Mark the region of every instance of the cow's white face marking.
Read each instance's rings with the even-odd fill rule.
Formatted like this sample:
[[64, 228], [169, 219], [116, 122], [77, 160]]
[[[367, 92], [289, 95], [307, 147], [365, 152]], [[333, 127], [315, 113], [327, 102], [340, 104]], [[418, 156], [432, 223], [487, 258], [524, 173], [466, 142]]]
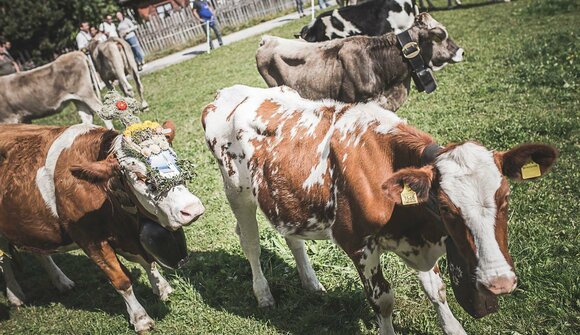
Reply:
[[[357, 34], [362, 32], [349, 21], [345, 20], [340, 14], [336, 8], [330, 16], [326, 16], [321, 18], [322, 21], [325, 27], [325, 34], [329, 39], [333, 39], [332, 35], [334, 34], [342, 38]], [[333, 17], [337, 20], [342, 23], [344, 27], [343, 30], [338, 30], [333, 26], [331, 21], [331, 17]]]
[[[163, 190], [158, 190], [147, 184], [145, 180], [142, 180], [141, 176], [147, 176], [148, 169], [155, 168], [146, 165], [143, 161], [125, 154], [122, 147], [123, 135], [119, 135], [116, 139], [113, 145], [113, 150], [116, 154], [123, 171], [125, 171], [123, 176], [130, 188], [132, 193], [141, 206], [150, 214], [158, 219], [159, 224], [169, 230], [174, 231], [192, 222], [200, 216], [205, 210], [200, 200], [194, 195], [182, 184], [175, 186], [168, 190], [166, 194], [160, 197], [159, 196]], [[167, 177], [173, 177], [181, 172], [169, 171]], [[176, 158], [176, 155], [172, 148], [165, 150]]]
[[402, 10], [400, 12], [390, 11], [388, 13], [387, 20], [392, 28], [396, 34], [408, 29], [413, 25], [414, 21], [414, 17], [413, 13], [409, 14], [404, 10], [405, 3], [410, 2], [407, 0], [394, 0], [401, 6]]
[[477, 267], [476, 272], [478, 283], [488, 283], [490, 278], [503, 276], [515, 279], [515, 275], [502, 253], [495, 236], [495, 226], [497, 210], [495, 195], [502, 182], [502, 176], [496, 164], [492, 153], [483, 147], [474, 143], [467, 142], [452, 149], [438, 156], [436, 160], [436, 166], [441, 175], [440, 182], [441, 187], [456, 207], [460, 209], [465, 224], [473, 236], [476, 249]]
[[71, 126], [55, 139], [48, 151], [44, 166], [37, 171], [36, 179], [36, 183], [42, 197], [46, 205], [50, 210], [53, 216], [57, 218], [59, 217], [57, 209], [55, 183], [54, 176], [56, 165], [61, 154], [64, 150], [70, 148], [78, 136], [85, 134], [97, 127], [90, 124], [80, 124]]

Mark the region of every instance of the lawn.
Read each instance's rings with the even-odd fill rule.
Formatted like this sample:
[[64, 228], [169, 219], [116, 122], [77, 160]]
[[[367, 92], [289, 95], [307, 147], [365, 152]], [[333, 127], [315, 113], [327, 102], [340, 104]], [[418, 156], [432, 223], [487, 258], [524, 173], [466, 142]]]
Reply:
[[[450, 287], [448, 293], [452, 309], [469, 334], [580, 334], [580, 243], [579, 232], [580, 194], [580, 121], [580, 7], [575, 0], [526, 0], [469, 7], [479, 2], [466, 0], [462, 9], [433, 12], [433, 16], [447, 27], [451, 36], [466, 50], [466, 60], [436, 73], [439, 86], [435, 93], [428, 95], [414, 92], [398, 113], [413, 125], [430, 133], [442, 144], [473, 139], [495, 150], [505, 150], [524, 142], [553, 143], [560, 151], [560, 157], [551, 173], [538, 181], [513, 184], [509, 219], [510, 247], [519, 281], [518, 289], [512, 295], [500, 297], [500, 312], [478, 320], [473, 319], [455, 303]], [[174, 147], [181, 156], [197, 163], [197, 177], [188, 186], [204, 202], [206, 215], [185, 230], [192, 259], [183, 269], [164, 272], [175, 290], [169, 302], [160, 302], [152, 293], [145, 274], [139, 267], [131, 265], [137, 295], [150, 316], [156, 320], [156, 334], [375, 334], [377, 327], [373, 314], [365, 299], [357, 273], [343, 252], [329, 241], [308, 242], [308, 251], [317, 274], [329, 292], [312, 295], [301, 288], [293, 259], [282, 238], [261, 218], [262, 263], [277, 303], [273, 309], [259, 309], [252, 292], [250, 267], [243, 255], [234, 231], [235, 220], [226, 201], [218, 168], [205, 144], [200, 119], [202, 107], [212, 100], [218, 89], [239, 83], [265, 87], [255, 68], [254, 55], [260, 37], [253, 37], [143, 77], [146, 95], [152, 110], [142, 117], [158, 120], [173, 119], [179, 127]], [[17, 275], [29, 301], [25, 307], [10, 310], [10, 319], [0, 321], [0, 334], [132, 334], [124, 303], [103, 274], [80, 252], [54, 256], [55, 260], [76, 284], [74, 291], [60, 294], [52, 286], [34, 258], [24, 256], [25, 266]], [[384, 256], [384, 274], [395, 289], [396, 299], [394, 325], [400, 334], [441, 334], [435, 312], [421, 290], [414, 273], [391, 253]], [[71, 108], [62, 113], [38, 123], [71, 124], [80, 121]], [[271, 34], [290, 38], [306, 22], [306, 18], [273, 30]], [[0, 293], [0, 305], [7, 304], [6, 296]]]

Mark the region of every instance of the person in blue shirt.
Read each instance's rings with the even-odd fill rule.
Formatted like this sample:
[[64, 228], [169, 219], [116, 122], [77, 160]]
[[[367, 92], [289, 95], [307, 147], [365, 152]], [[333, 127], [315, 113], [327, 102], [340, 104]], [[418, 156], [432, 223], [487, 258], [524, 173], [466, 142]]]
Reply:
[[[193, 13], [196, 18], [205, 24], [209, 24], [209, 26], [214, 32], [218, 40], [220, 46], [224, 45], [223, 44], [222, 37], [219, 31], [219, 25], [216, 18], [215, 13], [210, 4], [205, 0], [197, 0], [193, 2]], [[210, 49], [214, 49], [213, 42], [210, 38]]]

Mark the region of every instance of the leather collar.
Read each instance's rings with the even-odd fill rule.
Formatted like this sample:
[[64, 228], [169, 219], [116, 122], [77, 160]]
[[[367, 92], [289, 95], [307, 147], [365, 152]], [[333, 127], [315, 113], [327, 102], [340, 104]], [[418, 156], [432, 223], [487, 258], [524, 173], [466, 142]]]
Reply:
[[421, 50], [418, 43], [413, 41], [407, 29], [406, 30], [396, 35], [396, 36], [404, 58], [408, 61], [412, 68], [412, 78], [419, 92], [431, 93], [436, 90], [437, 85], [431, 69], [426, 65], [421, 55]]

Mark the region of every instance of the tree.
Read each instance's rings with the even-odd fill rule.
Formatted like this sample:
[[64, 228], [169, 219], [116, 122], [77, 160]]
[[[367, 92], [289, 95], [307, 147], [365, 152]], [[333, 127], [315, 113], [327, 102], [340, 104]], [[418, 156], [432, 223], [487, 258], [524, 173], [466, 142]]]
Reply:
[[75, 49], [75, 40], [80, 21], [88, 21], [92, 26], [101, 23], [105, 14], [114, 14], [120, 8], [115, 0], [45, 0], [41, 1], [19, 0], [0, 0], [0, 33], [12, 42], [15, 51], [27, 51], [32, 56], [32, 60], [38, 65], [52, 61], [57, 54], [61, 53], [68, 48]]

